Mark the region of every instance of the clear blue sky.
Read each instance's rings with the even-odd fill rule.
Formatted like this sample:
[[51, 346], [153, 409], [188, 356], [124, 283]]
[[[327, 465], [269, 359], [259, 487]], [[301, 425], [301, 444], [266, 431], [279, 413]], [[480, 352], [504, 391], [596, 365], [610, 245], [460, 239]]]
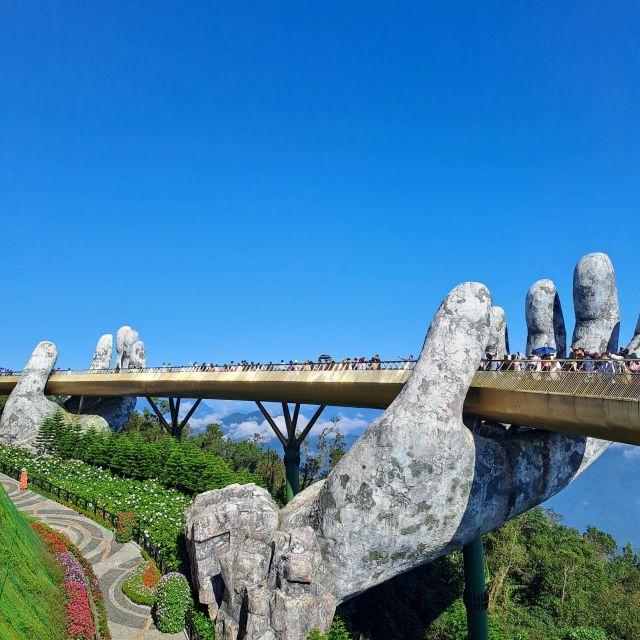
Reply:
[[3, 295], [0, 316], [0, 365], [20, 368], [39, 339], [58, 343], [61, 367], [86, 365], [99, 335], [129, 323], [140, 331], [152, 362], [301, 359], [322, 353], [392, 357], [418, 351], [434, 310], [449, 289], [465, 279], [483, 281], [507, 310], [514, 347], [522, 348], [525, 336], [523, 302], [528, 286], [539, 277], [552, 277], [560, 287], [566, 314], [572, 316], [571, 277], [575, 261], [587, 251], [608, 251], [617, 269], [626, 341], [640, 311], [638, 254], [640, 183], [640, 5], [635, 2], [415, 2], [35, 2], [0, 0], [0, 233]]

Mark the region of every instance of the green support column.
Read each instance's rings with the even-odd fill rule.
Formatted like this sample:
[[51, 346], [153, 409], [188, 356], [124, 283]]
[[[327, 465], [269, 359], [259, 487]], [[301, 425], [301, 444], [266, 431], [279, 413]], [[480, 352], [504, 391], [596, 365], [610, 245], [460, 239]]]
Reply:
[[300, 492], [300, 447], [312, 428], [316, 423], [326, 405], [320, 405], [301, 432], [297, 433], [297, 425], [301, 407], [300, 403], [296, 403], [293, 415], [291, 415], [288, 403], [282, 403], [283, 415], [286, 426], [286, 436], [280, 429], [259, 400], [256, 404], [284, 448], [284, 458], [286, 485], [285, 499], [288, 504]]
[[463, 547], [465, 586], [463, 598], [466, 607], [468, 636], [468, 640], [488, 640], [488, 622], [487, 618], [488, 596], [486, 589], [484, 573], [484, 558], [482, 537], [480, 536], [467, 545]]
[[284, 459], [286, 479], [286, 502], [289, 503], [300, 490], [299, 482], [300, 452], [300, 444], [295, 445], [288, 445], [284, 447]]

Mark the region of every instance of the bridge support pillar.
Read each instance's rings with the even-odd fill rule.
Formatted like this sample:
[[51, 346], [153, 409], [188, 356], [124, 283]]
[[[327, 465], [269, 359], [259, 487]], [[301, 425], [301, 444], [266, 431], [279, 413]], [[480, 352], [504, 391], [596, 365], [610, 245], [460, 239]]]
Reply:
[[168, 433], [174, 438], [179, 439], [182, 435], [183, 431], [191, 417], [201, 402], [201, 399], [197, 399], [181, 421], [179, 417], [181, 398], [176, 399], [168, 397], [170, 418], [170, 422], [168, 422], [163, 413], [157, 405], [153, 398], [147, 397], [145, 398], [155, 413], [159, 421], [160, 426], [165, 428]]
[[290, 502], [300, 490], [300, 444], [284, 447], [284, 459], [286, 483], [286, 503]]
[[488, 640], [488, 620], [487, 616], [488, 596], [486, 589], [484, 570], [484, 557], [482, 536], [481, 535], [463, 548], [464, 572], [465, 585], [463, 597], [467, 615], [468, 640]]
[[287, 402], [282, 402], [283, 415], [286, 428], [286, 435], [282, 432], [261, 402], [255, 402], [280, 442], [283, 446], [286, 484], [285, 489], [285, 498], [287, 503], [291, 501], [300, 490], [299, 468], [300, 464], [300, 446], [324, 410], [325, 405], [320, 405], [301, 433], [296, 432], [301, 404], [296, 403], [292, 416]]

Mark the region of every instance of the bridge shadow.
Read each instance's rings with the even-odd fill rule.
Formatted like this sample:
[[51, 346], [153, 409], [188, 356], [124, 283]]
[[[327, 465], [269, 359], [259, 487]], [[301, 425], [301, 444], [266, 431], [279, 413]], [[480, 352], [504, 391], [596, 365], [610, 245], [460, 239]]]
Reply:
[[426, 630], [437, 617], [462, 595], [463, 579], [461, 554], [459, 552], [421, 566], [370, 589], [340, 605], [336, 613], [347, 622], [354, 638], [366, 637], [372, 640], [388, 640], [393, 638], [411, 640], [424, 640]]

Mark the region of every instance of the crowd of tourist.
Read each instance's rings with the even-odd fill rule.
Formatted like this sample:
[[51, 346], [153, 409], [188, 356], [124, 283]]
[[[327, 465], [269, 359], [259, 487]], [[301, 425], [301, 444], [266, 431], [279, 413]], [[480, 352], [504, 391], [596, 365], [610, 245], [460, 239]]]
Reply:
[[[573, 371], [616, 373], [640, 373], [640, 356], [622, 348], [616, 353], [592, 353], [580, 348], [576, 348], [571, 350], [568, 358], [557, 358], [555, 353], [541, 354], [533, 353], [527, 356], [519, 352], [501, 356], [487, 352], [478, 370], [489, 371], [534, 371], [538, 372]], [[382, 361], [377, 354], [367, 359], [363, 357], [345, 358], [338, 361], [327, 355], [320, 356], [316, 361], [308, 359], [301, 362], [294, 360], [264, 363], [242, 360], [226, 364], [202, 363], [193, 362], [186, 366], [174, 366], [170, 363], [164, 363], [159, 367], [149, 367], [150, 370], [168, 372], [200, 372], [303, 371], [333, 371], [354, 370], [411, 369], [416, 364], [413, 355], [393, 361]], [[14, 375], [14, 371], [7, 368], [0, 368], [0, 376]], [[71, 373], [71, 369], [65, 370], [55, 368], [54, 373]], [[134, 371], [137, 369], [125, 369], [125, 371]], [[101, 370], [93, 370], [95, 374]]]
[[[228, 372], [243, 371], [324, 371], [357, 370], [376, 370], [381, 368], [381, 359], [377, 354], [369, 358], [363, 357], [345, 358], [340, 361], [336, 361], [330, 356], [320, 356], [316, 361], [309, 359], [300, 362], [296, 360], [262, 363], [244, 360], [236, 362], [232, 361], [227, 364], [201, 363], [194, 362], [186, 367], [178, 367], [182, 371]], [[407, 358], [401, 358], [393, 363], [396, 368], [411, 368], [415, 362], [412, 354]], [[171, 371], [177, 369], [169, 363], [163, 363], [160, 369], [164, 371]]]
[[601, 353], [588, 352], [581, 348], [573, 348], [566, 359], [558, 359], [554, 353], [538, 355], [534, 352], [525, 358], [522, 353], [506, 354], [502, 357], [488, 353], [478, 369], [492, 371], [569, 371], [599, 372], [612, 374], [619, 373], [640, 373], [640, 361], [637, 354], [632, 354], [626, 349], [622, 348], [616, 353], [605, 352]]

